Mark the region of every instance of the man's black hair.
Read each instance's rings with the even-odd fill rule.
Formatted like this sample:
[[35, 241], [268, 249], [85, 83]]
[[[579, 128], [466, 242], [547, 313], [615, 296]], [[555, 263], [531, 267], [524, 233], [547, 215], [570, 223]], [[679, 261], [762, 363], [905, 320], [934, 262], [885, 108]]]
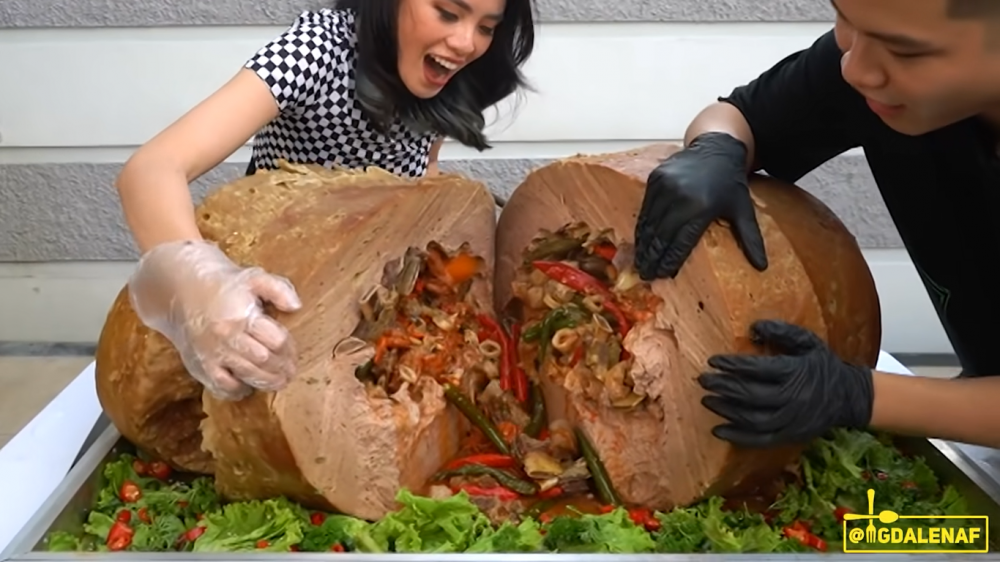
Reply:
[[1000, 1], [996, 0], [947, 0], [947, 13], [949, 17], [956, 19], [971, 19], [994, 18], [1000, 18]]
[[357, 49], [356, 90], [359, 101], [371, 120], [384, 131], [396, 116], [418, 130], [435, 132], [481, 151], [490, 148], [483, 131], [486, 125], [484, 114], [486, 109], [528, 85], [519, 67], [529, 58], [534, 46], [534, 27], [531, 0], [507, 0], [502, 20], [495, 28], [491, 43], [485, 53], [453, 76], [439, 94], [429, 99], [421, 99], [411, 94], [399, 77], [397, 64], [398, 42], [397, 28], [399, 0], [337, 0], [336, 8], [354, 10], [356, 19]]
[[947, 0], [947, 16], [954, 19], [974, 19], [983, 20], [986, 27], [986, 33], [985, 48], [990, 51], [1000, 51], [1000, 0]]

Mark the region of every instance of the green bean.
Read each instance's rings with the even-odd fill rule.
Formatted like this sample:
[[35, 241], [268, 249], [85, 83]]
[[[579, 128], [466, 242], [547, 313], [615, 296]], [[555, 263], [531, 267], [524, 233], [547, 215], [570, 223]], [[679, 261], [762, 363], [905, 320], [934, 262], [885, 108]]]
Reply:
[[605, 467], [604, 466], [592, 444], [580, 428], [573, 428], [575, 433], [589, 471], [593, 480], [599, 496], [605, 504], [612, 505], [617, 507], [623, 504], [622, 500], [614, 488]]
[[445, 392], [446, 398], [462, 412], [477, 428], [481, 430], [497, 449], [500, 453], [507, 454], [511, 454], [509, 447], [499, 430], [489, 419], [486, 415], [461, 393], [459, 389], [453, 385], [449, 384], [445, 386]]
[[533, 382], [530, 395], [531, 417], [529, 422], [524, 429], [524, 433], [530, 437], [537, 438], [541, 431], [547, 421], [547, 415], [543, 392], [540, 386], [537, 382]]
[[589, 316], [575, 306], [567, 305], [551, 310], [543, 319], [540, 324], [538, 361], [540, 365], [545, 359], [551, 340], [555, 333], [564, 328], [572, 328], [577, 326], [581, 322], [586, 320]]
[[542, 323], [541, 321], [534, 324], [525, 330], [523, 332], [521, 337], [522, 341], [527, 342], [533, 342], [539, 340], [541, 333]]
[[435, 481], [440, 481], [453, 476], [476, 476], [487, 475], [493, 477], [498, 483], [507, 488], [522, 495], [531, 496], [538, 493], [538, 486], [535, 482], [522, 479], [504, 470], [480, 464], [468, 464], [455, 469], [442, 471], [437, 473], [434, 478]]
[[525, 261], [529, 262], [537, 260], [548, 259], [557, 260], [562, 259], [571, 252], [582, 247], [583, 240], [572, 238], [552, 238], [541, 242], [531, 251], [525, 255]]

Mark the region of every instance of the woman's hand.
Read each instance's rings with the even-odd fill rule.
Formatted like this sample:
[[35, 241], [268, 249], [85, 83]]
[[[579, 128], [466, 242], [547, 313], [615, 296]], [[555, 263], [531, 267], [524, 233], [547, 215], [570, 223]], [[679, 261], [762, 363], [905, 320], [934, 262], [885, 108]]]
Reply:
[[296, 371], [294, 344], [286, 329], [264, 313], [261, 302], [266, 300], [282, 311], [291, 312], [302, 307], [296, 291], [287, 279], [269, 274], [259, 268], [246, 268], [236, 265], [214, 244], [202, 241], [180, 241], [158, 245], [142, 257], [128, 284], [132, 307], [144, 324], [162, 334], [173, 343], [189, 373], [219, 399], [237, 400], [246, 397], [254, 388], [273, 392], [284, 387]]
[[812, 331], [780, 321], [762, 320], [751, 325], [751, 337], [754, 344], [781, 354], [776, 356], [738, 355], [717, 355], [709, 358], [708, 364], [722, 373], [704, 373], [698, 380], [702, 387], [713, 393], [702, 398], [702, 404], [729, 422], [713, 428], [713, 435], [743, 447], [769, 447], [795, 443], [804, 444], [835, 427], [865, 428], [871, 423], [874, 397], [872, 369], [842, 362]]

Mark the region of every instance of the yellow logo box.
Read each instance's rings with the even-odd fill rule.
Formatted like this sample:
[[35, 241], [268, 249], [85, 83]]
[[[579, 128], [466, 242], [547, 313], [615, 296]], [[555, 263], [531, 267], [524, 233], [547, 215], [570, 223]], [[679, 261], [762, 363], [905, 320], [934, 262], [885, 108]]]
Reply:
[[[842, 525], [844, 553], [989, 553], [989, 517], [969, 515], [900, 515], [887, 509], [874, 514], [874, 490], [868, 489], [869, 514], [846, 514]], [[906, 520], [933, 521], [928, 526], [910, 527], [905, 524]]]

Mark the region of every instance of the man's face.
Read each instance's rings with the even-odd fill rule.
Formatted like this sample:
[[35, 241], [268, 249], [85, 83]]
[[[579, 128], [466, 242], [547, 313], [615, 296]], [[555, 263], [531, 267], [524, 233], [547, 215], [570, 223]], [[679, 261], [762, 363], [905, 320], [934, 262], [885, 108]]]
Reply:
[[870, 107], [887, 125], [904, 134], [917, 136], [972, 116], [994, 112], [1000, 115], [1000, 48], [992, 47], [986, 39], [986, 33], [1000, 28], [990, 26], [986, 19], [957, 19], [947, 15], [947, 0], [832, 0], [838, 14], [835, 30], [837, 42], [843, 52], [842, 71], [845, 80], [868, 99]]

